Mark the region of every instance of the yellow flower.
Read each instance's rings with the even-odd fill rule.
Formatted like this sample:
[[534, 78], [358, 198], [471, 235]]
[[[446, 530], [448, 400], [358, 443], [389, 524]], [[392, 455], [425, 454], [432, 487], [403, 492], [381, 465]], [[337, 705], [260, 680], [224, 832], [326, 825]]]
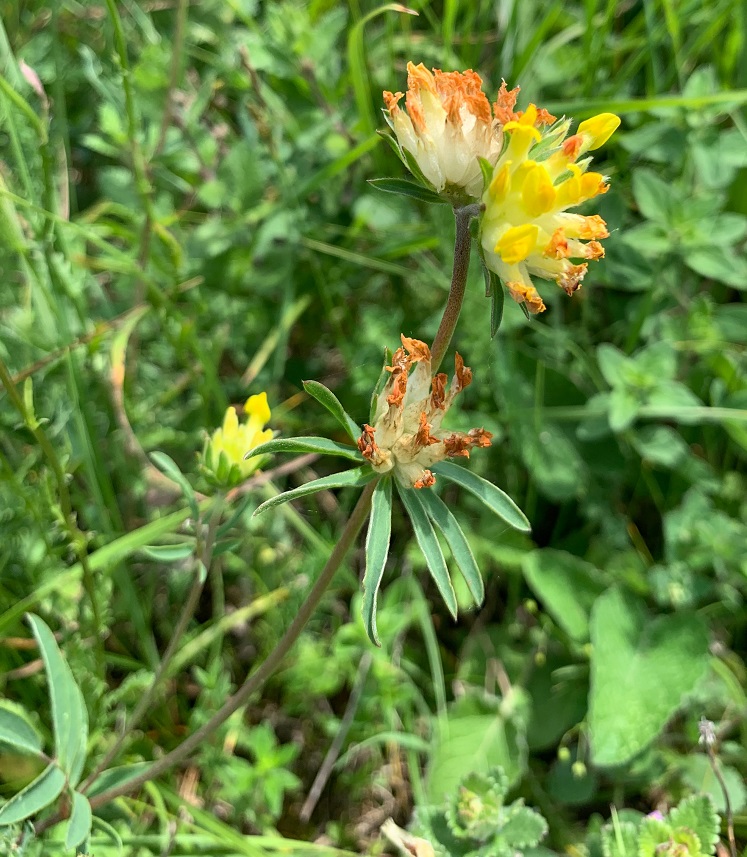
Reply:
[[408, 151], [425, 178], [439, 194], [443, 192], [459, 203], [479, 199], [483, 182], [479, 158], [483, 158], [492, 165], [498, 160], [502, 143], [501, 118], [505, 113], [506, 98], [512, 98], [504, 83], [492, 112], [490, 103], [482, 90], [482, 80], [474, 71], [456, 72], [428, 71], [422, 63], [417, 66], [408, 62], [408, 89], [405, 99], [407, 113], [397, 105], [404, 93], [383, 92], [388, 115], [387, 120], [395, 133], [401, 152]]
[[202, 457], [204, 468], [212, 480], [223, 486], [235, 485], [244, 480], [261, 465], [262, 457], [245, 460], [246, 453], [263, 443], [272, 439], [273, 433], [271, 429], [263, 429], [271, 415], [266, 393], [262, 392], [248, 398], [244, 406], [244, 413], [247, 417], [246, 422], [240, 422], [235, 407], [229, 407], [226, 412], [222, 426], [216, 430], [206, 442]]
[[[492, 434], [481, 428], [463, 432], [446, 431], [440, 428], [442, 420], [458, 393], [471, 383], [472, 374], [458, 353], [455, 358], [455, 374], [447, 392], [447, 375], [442, 372], [431, 378], [431, 357], [429, 348], [424, 342], [401, 335], [402, 345], [393, 355], [392, 366], [386, 368], [391, 374], [378, 399], [374, 419], [374, 426], [365, 425], [357, 447], [378, 473], [393, 471], [404, 485], [416, 488], [431, 487], [436, 480], [429, 468], [445, 458], [468, 457], [472, 446], [489, 447]], [[410, 369], [414, 364], [415, 370], [410, 375]]]
[[532, 275], [553, 280], [570, 295], [579, 288], [590, 261], [602, 258], [604, 253], [600, 240], [609, 236], [604, 220], [598, 215], [585, 216], [565, 211], [609, 190], [607, 180], [602, 174], [587, 171], [592, 158], [583, 155], [604, 144], [620, 124], [620, 119], [612, 113], [601, 114], [581, 123], [576, 133], [568, 138], [570, 119], [557, 120], [531, 103], [524, 113], [514, 113], [515, 90], [508, 94], [514, 97], [501, 116], [508, 141], [494, 168], [491, 181], [483, 193], [484, 212], [481, 218], [481, 247], [485, 263], [506, 285], [512, 297], [534, 313], [545, 311], [545, 305], [531, 279]]

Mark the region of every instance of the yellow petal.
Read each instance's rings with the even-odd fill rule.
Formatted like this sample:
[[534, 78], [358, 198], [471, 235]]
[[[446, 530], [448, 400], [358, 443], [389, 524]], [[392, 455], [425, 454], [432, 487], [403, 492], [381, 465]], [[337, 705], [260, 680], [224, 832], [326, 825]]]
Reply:
[[496, 170], [494, 174], [488, 189], [491, 201], [498, 202], [504, 201], [508, 192], [510, 181], [510, 170], [511, 162], [507, 161], [500, 170]]
[[603, 113], [582, 122], [579, 126], [577, 133], [591, 137], [592, 142], [588, 149], [594, 150], [602, 146], [612, 135], [619, 126], [621, 122], [620, 118], [616, 115], [611, 113]]
[[248, 398], [245, 404], [245, 412], [250, 419], [250, 422], [255, 422], [262, 427], [270, 420], [271, 412], [268, 404], [266, 392], [262, 392]]
[[234, 407], [229, 407], [226, 412], [223, 423], [223, 432], [226, 438], [231, 438], [238, 432], [238, 419], [236, 411]]
[[493, 251], [500, 255], [505, 264], [517, 264], [527, 258], [535, 248], [539, 232], [538, 227], [534, 224], [524, 224], [520, 226], [510, 228], [499, 238]]
[[525, 208], [531, 216], [536, 217], [548, 212], [554, 207], [557, 194], [550, 178], [544, 166], [535, 162], [528, 162], [532, 166], [527, 172], [522, 188], [522, 200]]

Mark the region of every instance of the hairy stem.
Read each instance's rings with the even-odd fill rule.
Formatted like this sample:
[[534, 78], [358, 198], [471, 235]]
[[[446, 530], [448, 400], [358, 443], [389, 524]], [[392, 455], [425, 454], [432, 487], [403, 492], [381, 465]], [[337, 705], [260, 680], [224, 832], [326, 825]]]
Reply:
[[453, 268], [450, 291], [442, 319], [431, 349], [431, 363], [433, 375], [437, 372], [451, 341], [461, 310], [466, 287], [470, 256], [471, 243], [469, 226], [471, 219], [479, 213], [479, 205], [474, 204], [454, 209], [456, 225]]
[[91, 805], [94, 809], [136, 789], [146, 782], [154, 779], [186, 759], [202, 744], [235, 712], [245, 705], [253, 693], [261, 687], [280, 665], [285, 656], [295, 643], [312, 615], [355, 539], [369, 512], [372, 494], [377, 480], [373, 479], [363, 490], [332, 552], [319, 577], [301, 606], [295, 618], [273, 650], [256, 671], [249, 675], [242, 685], [206, 723], [170, 752], [155, 762], [143, 773], [127, 782], [100, 793], [91, 798]]

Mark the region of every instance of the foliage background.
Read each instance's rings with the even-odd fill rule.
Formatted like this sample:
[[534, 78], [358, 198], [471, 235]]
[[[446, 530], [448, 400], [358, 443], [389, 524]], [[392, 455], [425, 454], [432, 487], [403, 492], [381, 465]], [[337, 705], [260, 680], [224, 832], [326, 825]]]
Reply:
[[[545, 813], [554, 850], [582, 842], [587, 821], [613, 804], [647, 811], [703, 787], [724, 803], [696, 743], [699, 716], [715, 719], [739, 834], [743, 833], [744, 777], [747, 384], [745, 380], [747, 179], [745, 11], [734, 1], [415, 3], [418, 18], [367, 2], [79, 2], [2, 4], [0, 354], [40, 422], [54, 456], [24, 422], [7, 394], [0, 396], [1, 690], [49, 732], [45, 686], [21, 613], [32, 608], [53, 625], [89, 705], [91, 768], [152, 678], [189, 584], [194, 540], [178, 489], [154, 469], [146, 454], [165, 450], [198, 488], [196, 453], [229, 404], [266, 389], [273, 406], [272, 426], [284, 435], [337, 433], [334, 423], [301, 391], [304, 378], [323, 380], [362, 423], [385, 346], [396, 345], [400, 332], [426, 340], [434, 335], [448, 288], [453, 223], [449, 210], [379, 193], [365, 179], [402, 172], [380, 137], [380, 90], [404, 88], [407, 59], [446, 69], [476, 68], [493, 95], [502, 80], [523, 86], [521, 98], [580, 119], [606, 109], [622, 114], [623, 125], [596, 162], [613, 180], [600, 211], [613, 229], [606, 255], [572, 301], [545, 288], [548, 313], [529, 322], [511, 301], [495, 340], [476, 260], [455, 343], [476, 375], [455, 427], [484, 425], [496, 438], [470, 465], [503, 487], [533, 521], [532, 539], [502, 531], [467, 498], [444, 492], [470, 534], [489, 589], [485, 607], [453, 624], [429, 584], [404, 517], [399, 517], [380, 607], [381, 651], [370, 651], [359, 617], [360, 552], [353, 553], [308, 632], [264, 693], [184, 770], [105, 814], [133, 853], [153, 853], [168, 830], [179, 854], [199, 835], [232, 853], [246, 853], [233, 831], [285, 836], [356, 849], [371, 847], [386, 816], [405, 824], [414, 804], [434, 802], [481, 758], [504, 765], [516, 795]], [[287, 627], [343, 524], [351, 498], [326, 495], [251, 522], [251, 509], [281, 486], [280, 479], [252, 494], [188, 631], [181, 668], [119, 761], [149, 758], [201, 724]], [[300, 821], [301, 806], [357, 686], [361, 690], [337, 767], [310, 820]], [[325, 458], [281, 477], [291, 486], [329, 471]], [[19, 768], [0, 755], [5, 794], [17, 790]]]

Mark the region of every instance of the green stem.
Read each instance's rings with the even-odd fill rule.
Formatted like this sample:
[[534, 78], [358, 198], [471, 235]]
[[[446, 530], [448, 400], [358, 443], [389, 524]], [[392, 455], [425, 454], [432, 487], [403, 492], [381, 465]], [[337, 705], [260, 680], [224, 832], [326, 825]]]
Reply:
[[260, 688], [276, 670], [295, 643], [315, 610], [354, 541], [369, 512], [371, 499], [377, 479], [373, 479], [364, 489], [319, 577], [286, 632], [259, 668], [247, 678], [241, 686], [206, 723], [170, 752], [155, 762], [143, 773], [125, 783], [102, 792], [91, 798], [91, 805], [94, 809], [130, 792], [174, 767], [186, 759], [238, 710], [247, 703], [252, 694]]
[[[212, 560], [216, 539], [216, 534], [225, 505], [225, 497], [221, 494], [217, 494], [214, 499], [205, 537], [198, 535], [195, 554], [194, 580], [170, 640], [150, 685], [127, 722], [127, 727], [79, 789], [85, 791], [111, 763], [117, 756], [128, 738], [151, 708], [161, 684], [167, 674], [184, 635], [197, 607]], [[198, 533], [203, 529], [199, 526]]]
[[459, 318], [465, 292], [469, 267], [471, 243], [470, 230], [470, 220], [480, 212], [478, 206], [471, 205], [454, 209], [456, 224], [453, 267], [450, 291], [438, 331], [431, 347], [431, 363], [433, 375], [437, 372], [449, 346]]

